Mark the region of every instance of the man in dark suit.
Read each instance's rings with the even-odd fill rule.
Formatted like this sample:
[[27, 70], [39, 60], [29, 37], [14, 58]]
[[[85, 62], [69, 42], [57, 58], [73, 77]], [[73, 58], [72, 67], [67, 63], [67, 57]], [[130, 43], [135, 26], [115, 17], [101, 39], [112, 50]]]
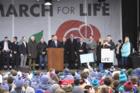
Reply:
[[19, 48], [20, 58], [20, 67], [25, 67], [26, 65], [27, 58], [28, 52], [28, 47], [25, 37], [23, 36], [20, 42]]
[[57, 40], [57, 36], [55, 34], [52, 39], [52, 41], [50, 41], [48, 46], [52, 48], [60, 48], [62, 46], [60, 42], [60, 41]]
[[11, 66], [14, 68], [18, 68], [19, 66], [20, 57], [19, 54], [19, 46], [17, 41], [17, 37], [15, 37], [17, 36], [13, 37], [12, 48], [11, 47], [12, 53], [12, 59]]
[[[80, 58], [81, 53], [82, 54], [86, 54], [88, 52], [87, 48], [87, 44], [85, 43], [83, 38], [80, 38], [80, 41], [78, 43], [78, 57], [79, 55], [78, 59], [79, 59], [78, 63], [78, 67], [81, 67]], [[84, 66], [83, 64], [82, 66]]]
[[53, 40], [54, 35], [52, 35], [50, 40], [48, 42], [48, 47], [50, 47]]
[[78, 48], [77, 44], [78, 46], [77, 41], [76, 38], [75, 40], [73, 33], [72, 35], [71, 33], [70, 38], [67, 39], [66, 43], [66, 47], [67, 55], [69, 58], [68, 57], [68, 62], [69, 68], [73, 69], [74, 67], [75, 69], [78, 61], [78, 54], [77, 56]]
[[5, 37], [4, 38], [4, 39], [1, 43], [2, 53], [2, 57], [3, 63], [2, 61], [4, 68], [5, 69], [11, 68], [10, 63], [10, 57], [12, 56], [11, 53], [11, 42], [9, 41], [7, 36]]
[[66, 45], [67, 40], [66, 37], [63, 37], [61, 44], [63, 49], [64, 49], [64, 60], [65, 68], [69, 67], [68, 66], [68, 58], [69, 58], [67, 54]]

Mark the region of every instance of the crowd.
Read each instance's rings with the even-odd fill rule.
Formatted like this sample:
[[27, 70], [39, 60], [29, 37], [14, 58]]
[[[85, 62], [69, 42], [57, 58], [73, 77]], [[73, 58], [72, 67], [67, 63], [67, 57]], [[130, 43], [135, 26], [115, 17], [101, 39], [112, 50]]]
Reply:
[[139, 87], [140, 81], [139, 82], [140, 74], [140, 68], [134, 69], [135, 70], [129, 69], [130, 70], [115, 68], [113, 67], [109, 69], [100, 70], [97, 68], [93, 68], [89, 66], [87, 66], [89, 67], [84, 69], [73, 71], [72, 71], [67, 68], [64, 69], [64, 71], [56, 73], [55, 69], [53, 69], [53, 68], [48, 71], [35, 71], [35, 70], [27, 72], [23, 72], [14, 70], [12, 70], [9, 72], [1, 72], [0, 75], [0, 93], [140, 93], [140, 85]]
[[[15, 68], [24, 67], [28, 65], [31, 69], [35, 69], [37, 63], [38, 64], [39, 64], [40, 69], [44, 69], [46, 67], [47, 63], [47, 48], [64, 48], [64, 60], [65, 66], [71, 69], [78, 69], [83, 66], [84, 67], [80, 62], [80, 54], [93, 53], [94, 55], [95, 63], [98, 65], [102, 65], [101, 62], [101, 49], [103, 48], [107, 48], [111, 50], [115, 51], [116, 56], [118, 64], [118, 66], [123, 68], [125, 64], [125, 67], [128, 67], [128, 59], [131, 53], [131, 50], [132, 46], [129, 40], [129, 37], [126, 36], [123, 43], [122, 40], [119, 40], [117, 44], [114, 43], [112, 39], [111, 35], [107, 35], [107, 37], [103, 39], [101, 37], [98, 41], [96, 40], [95, 40], [93, 36], [91, 36], [87, 38], [77, 38], [72, 34], [68, 37], [69, 38], [63, 37], [63, 40], [61, 41], [58, 40], [56, 35], [52, 35], [51, 39], [47, 42], [45, 41], [43, 37], [41, 38], [40, 42], [36, 42], [36, 38], [33, 36], [31, 36], [28, 42], [24, 36], [18, 42], [18, 38], [16, 36], [10, 41], [7, 36], [3, 38], [5, 39], [1, 41], [0, 42], [0, 62], [1, 60], [0, 68], [4, 67], [4, 69], [10, 69]], [[108, 64], [103, 64], [104, 68], [108, 68], [112, 66], [112, 63]]]

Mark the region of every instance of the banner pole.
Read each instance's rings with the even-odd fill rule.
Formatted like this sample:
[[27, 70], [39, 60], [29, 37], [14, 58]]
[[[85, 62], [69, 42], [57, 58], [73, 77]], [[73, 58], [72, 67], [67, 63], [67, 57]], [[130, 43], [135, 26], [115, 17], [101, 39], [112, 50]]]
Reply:
[[86, 30], [85, 34], [86, 38], [87, 36], [87, 23], [88, 25], [87, 20], [87, 16], [88, 16], [87, 9], [87, 0], [85, 0], [84, 4], [85, 6], [85, 11], [84, 9], [85, 13], [87, 13], [87, 15], [85, 15], [84, 19], [85, 23], [85, 32]]
[[[16, 36], [15, 35], [15, 18], [13, 13], [12, 18], [12, 37]], [[14, 0], [12, 0], [12, 4], [14, 5]]]

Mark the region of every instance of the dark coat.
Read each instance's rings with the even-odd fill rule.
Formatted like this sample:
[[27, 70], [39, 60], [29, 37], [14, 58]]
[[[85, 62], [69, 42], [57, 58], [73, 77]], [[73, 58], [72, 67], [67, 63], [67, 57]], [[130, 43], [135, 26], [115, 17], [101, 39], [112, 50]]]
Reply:
[[23, 42], [19, 45], [19, 53], [25, 55], [29, 54], [28, 53], [28, 44], [26, 42], [26, 47]]
[[29, 58], [37, 58], [37, 43], [35, 42], [29, 41], [28, 46], [28, 50]]
[[51, 44], [53, 40], [52, 39], [48, 41], [48, 47], [51, 47]]
[[[41, 55], [46, 55], [46, 50], [47, 52], [46, 48], [47, 50], [47, 43], [46, 42], [42, 43], [40, 41], [37, 45], [38, 54]], [[44, 52], [45, 52], [45, 54], [41, 53]]]
[[115, 44], [112, 40], [109, 42], [110, 46], [106, 45], [105, 44], [104, 48], [110, 48], [111, 50], [115, 49]]
[[12, 42], [11, 44], [12, 48], [11, 46], [12, 54], [19, 54], [19, 47], [18, 42]]
[[[79, 54], [83, 54], [87, 53], [87, 46], [85, 42], [82, 43], [82, 46], [80, 42], [78, 42], [78, 50]], [[83, 50], [83, 52], [79, 52], [79, 50]]]
[[[7, 43], [8, 41], [8, 46], [11, 51], [12, 46], [11, 42], [8, 40]], [[5, 48], [4, 47], [4, 41], [2, 41], [1, 44], [1, 49]]]
[[57, 39], [57, 45], [55, 45], [55, 40], [54, 42], [53, 40], [49, 42], [49, 47], [52, 48], [61, 48], [62, 47], [61, 42], [60, 43]]
[[65, 49], [66, 49], [66, 42], [61, 42], [61, 47]]
[[78, 44], [76, 39], [73, 39], [73, 43], [70, 38], [66, 41], [66, 48], [67, 52], [72, 53], [79, 51], [78, 50]]

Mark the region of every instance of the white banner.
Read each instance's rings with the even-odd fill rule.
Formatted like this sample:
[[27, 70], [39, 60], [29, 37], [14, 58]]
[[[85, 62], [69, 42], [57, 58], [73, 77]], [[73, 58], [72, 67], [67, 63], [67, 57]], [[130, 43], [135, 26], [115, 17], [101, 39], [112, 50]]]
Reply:
[[122, 23], [121, 16], [122, 18], [121, 11], [121, 0], [107, 0], [103, 3], [99, 3], [98, 0], [63, 0], [57, 1], [59, 0], [52, 0], [54, 1], [52, 5], [53, 6], [44, 6], [44, 0], [33, 0], [0, 0], [0, 41], [4, 36], [8, 36], [10, 38], [13, 36], [17, 36], [20, 38], [23, 36], [29, 37], [34, 34], [39, 33], [37, 32], [43, 31], [43, 36], [45, 37], [46, 41], [50, 39], [51, 35], [56, 33], [58, 35], [58, 39], [61, 40], [64, 36], [67, 37], [72, 33], [78, 38], [79, 37], [83, 37], [88, 38], [91, 34], [93, 37], [96, 41], [101, 37], [105, 38], [108, 34], [112, 35], [113, 38], [115, 42], [120, 39], [121, 39], [122, 35]]
[[80, 57], [80, 61], [81, 63], [85, 63], [94, 62], [94, 57], [93, 53], [89, 53], [87, 54], [81, 54]]
[[101, 62], [104, 63], [114, 63], [114, 50], [106, 49], [101, 49]]

